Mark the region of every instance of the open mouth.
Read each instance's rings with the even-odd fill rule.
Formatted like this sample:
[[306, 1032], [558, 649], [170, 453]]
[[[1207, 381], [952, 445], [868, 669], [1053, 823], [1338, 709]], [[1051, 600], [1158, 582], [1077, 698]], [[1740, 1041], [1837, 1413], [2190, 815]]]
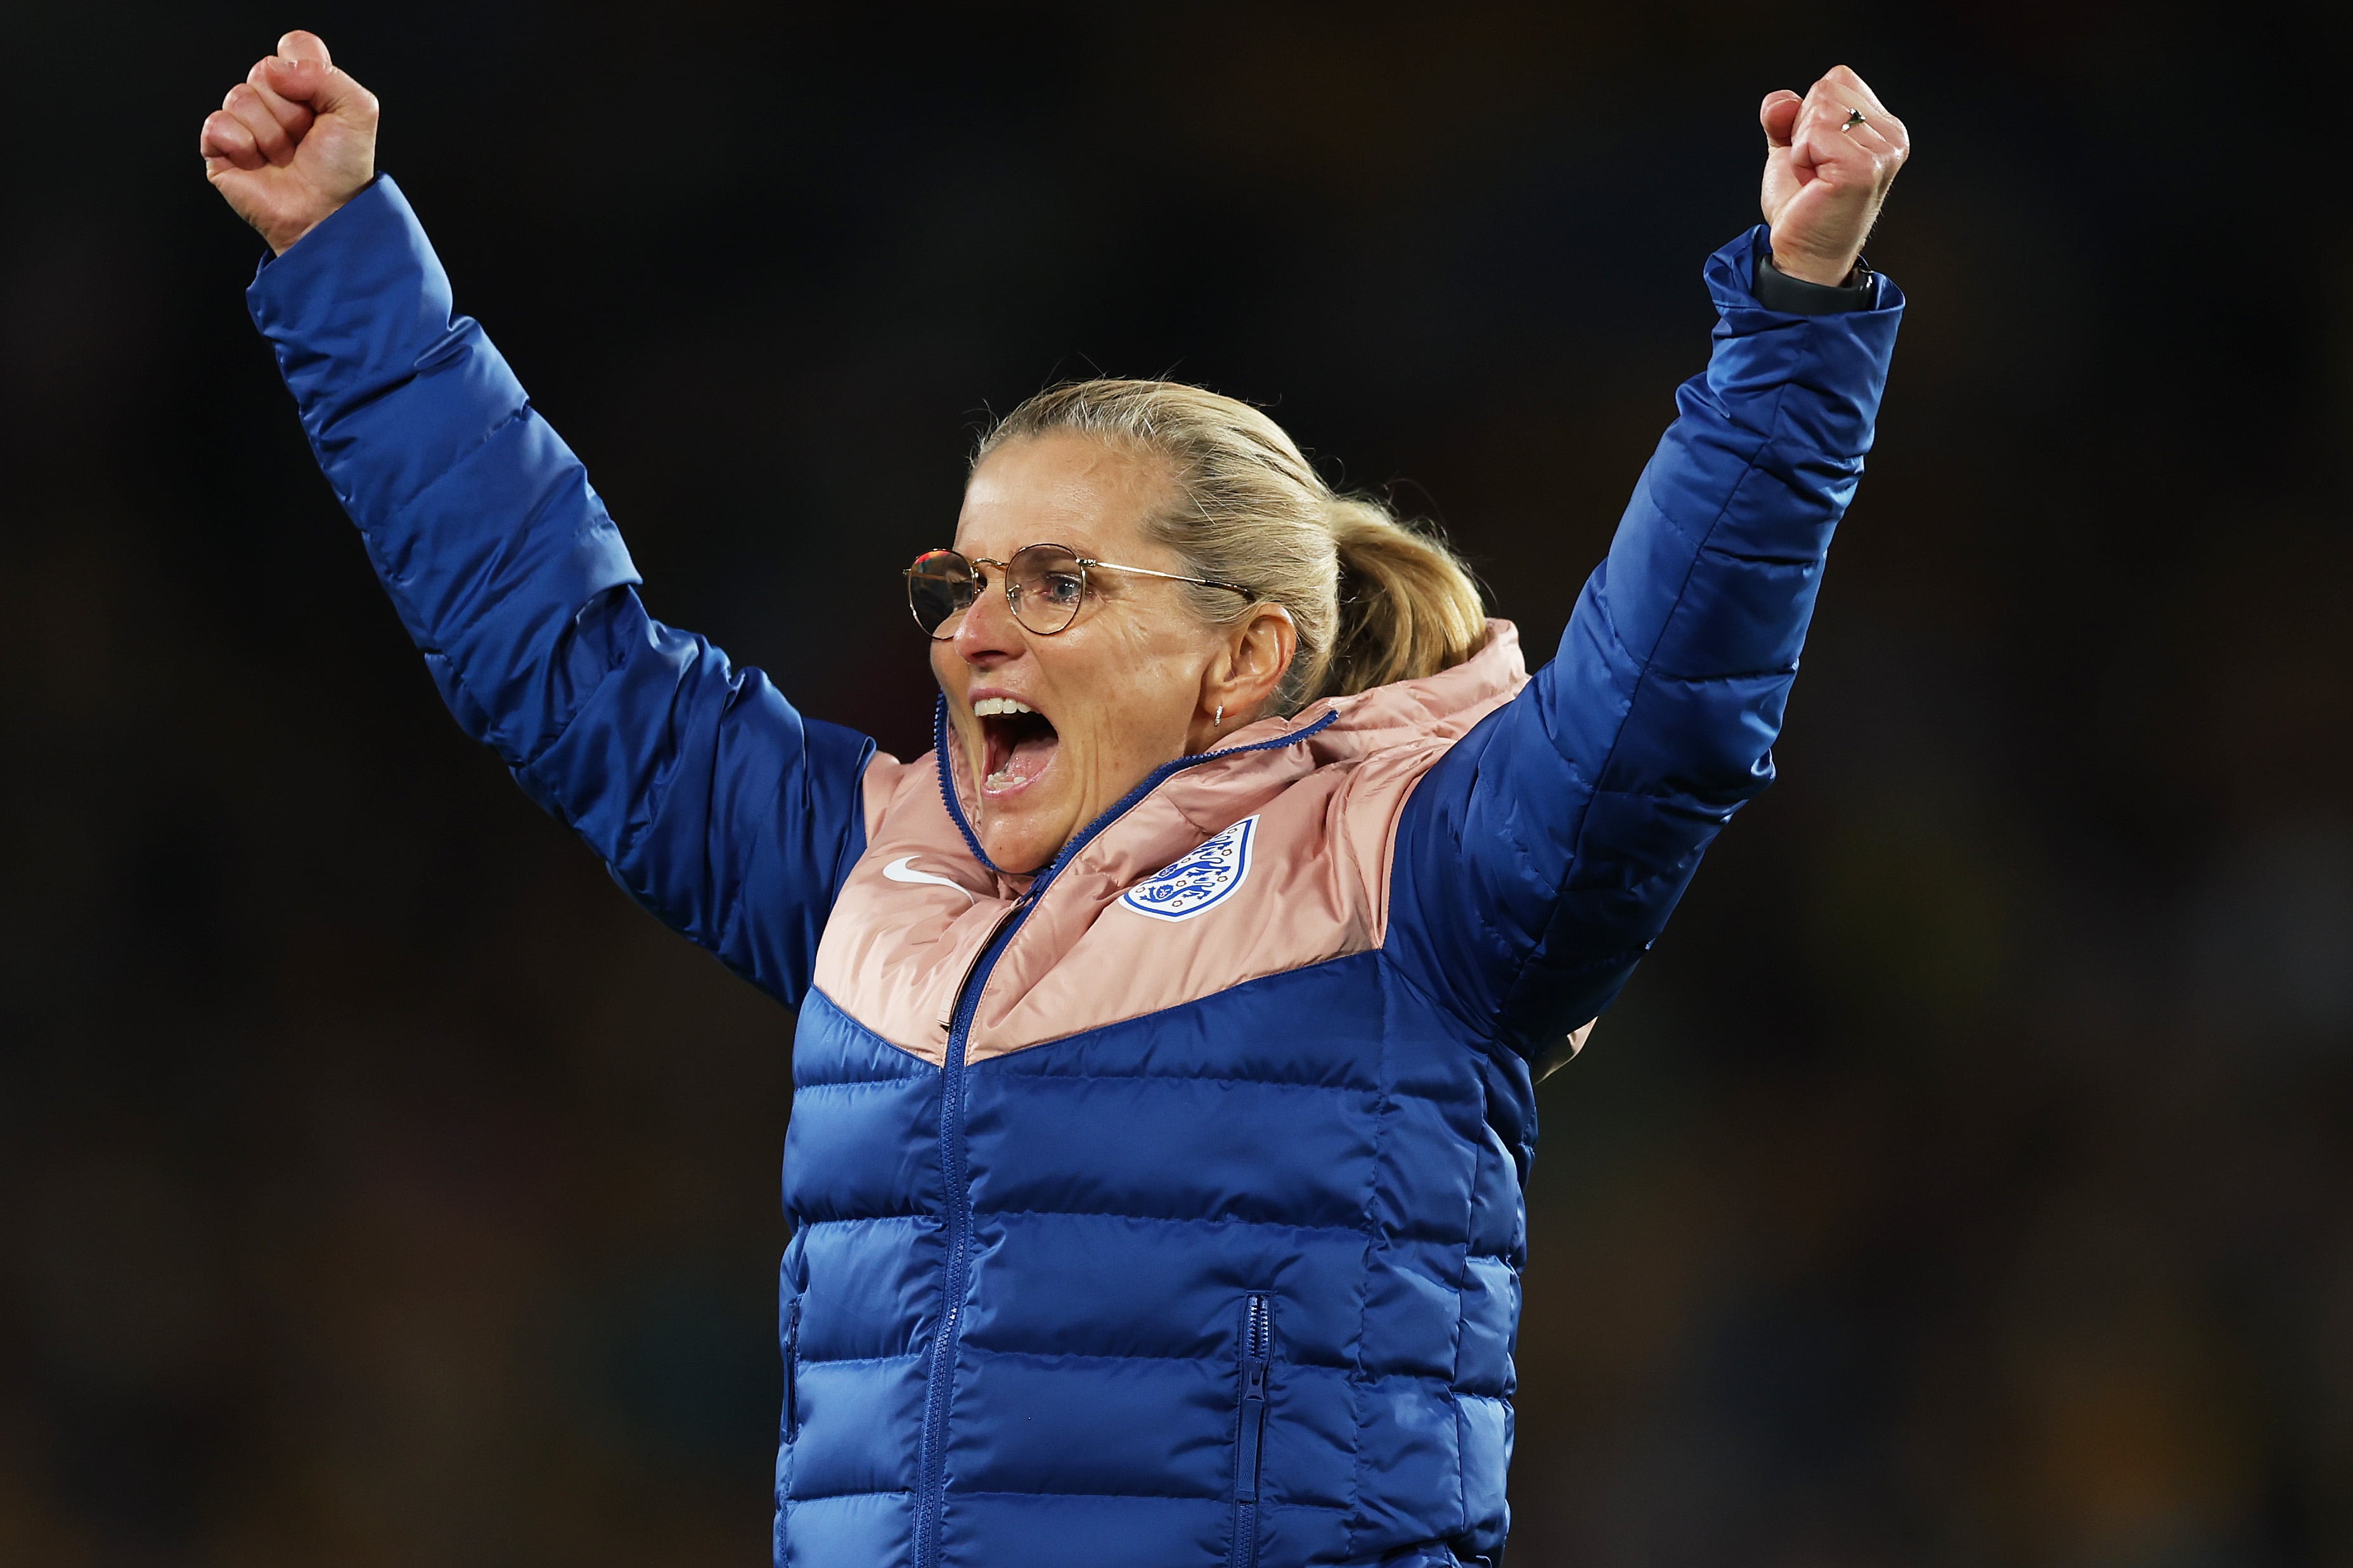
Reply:
[[1059, 745], [1059, 734], [1046, 716], [1015, 699], [988, 696], [972, 703], [982, 738], [981, 793], [987, 797], [1002, 797], [1020, 791], [1048, 771]]

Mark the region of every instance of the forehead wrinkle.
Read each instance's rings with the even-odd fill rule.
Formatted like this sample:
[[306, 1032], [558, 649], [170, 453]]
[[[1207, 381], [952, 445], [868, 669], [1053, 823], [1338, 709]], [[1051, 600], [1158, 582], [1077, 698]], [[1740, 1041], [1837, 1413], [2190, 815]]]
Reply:
[[1063, 543], [1086, 556], [1150, 565], [1158, 562], [1133, 560], [1140, 547], [1163, 554], [1149, 524], [1172, 500], [1173, 476], [1147, 452], [1088, 435], [1054, 431], [997, 449], [976, 470], [968, 483], [956, 536], [961, 552], [1005, 558], [1027, 545], [1043, 542]]

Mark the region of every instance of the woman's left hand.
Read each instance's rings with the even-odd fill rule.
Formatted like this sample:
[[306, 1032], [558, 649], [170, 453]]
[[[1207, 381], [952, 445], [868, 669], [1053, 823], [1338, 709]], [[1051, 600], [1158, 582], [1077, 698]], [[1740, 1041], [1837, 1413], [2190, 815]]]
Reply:
[[1767, 96], [1760, 107], [1760, 121], [1769, 143], [1762, 187], [1762, 212], [1770, 227], [1774, 264], [1784, 274], [1811, 282], [1834, 287], [1845, 282], [1879, 214], [1891, 184], [1909, 155], [1908, 132], [1855, 72], [1841, 64], [1819, 79], [1803, 98], [1786, 89]]

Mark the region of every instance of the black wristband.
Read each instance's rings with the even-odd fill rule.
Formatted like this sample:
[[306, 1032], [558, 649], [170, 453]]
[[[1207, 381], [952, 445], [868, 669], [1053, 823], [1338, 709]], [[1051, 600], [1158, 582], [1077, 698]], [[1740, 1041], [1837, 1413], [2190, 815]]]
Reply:
[[1866, 263], [1859, 259], [1841, 286], [1825, 286], [1788, 276], [1774, 264], [1769, 251], [1760, 247], [1755, 263], [1752, 291], [1758, 303], [1768, 310], [1799, 315], [1821, 315], [1871, 308], [1874, 303], [1875, 289], [1873, 273]]

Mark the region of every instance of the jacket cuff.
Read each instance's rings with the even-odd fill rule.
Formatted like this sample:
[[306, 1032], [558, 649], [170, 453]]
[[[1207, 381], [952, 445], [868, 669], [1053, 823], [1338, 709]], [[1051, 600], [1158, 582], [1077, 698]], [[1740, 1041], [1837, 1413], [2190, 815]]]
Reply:
[[332, 213], [316, 224], [281, 255], [264, 251], [248, 290], [249, 298], [293, 286], [294, 276], [311, 269], [310, 264], [321, 258], [322, 253], [364, 242], [353, 230], [366, 230], [378, 226], [387, 205], [406, 209], [405, 198], [388, 174], [379, 173]]
[[1831, 287], [1789, 276], [1776, 266], [1768, 247], [1761, 244], [1757, 248], [1751, 290], [1758, 304], [1770, 310], [1797, 315], [1824, 315], [1873, 308], [1876, 302], [1875, 276], [1866, 262], [1860, 259], [1849, 274], [1849, 283]]
[[1767, 237], [1760, 224], [1716, 250], [1704, 269], [1710, 297], [1719, 315], [1704, 389], [1724, 416], [1756, 434], [1779, 433], [1807, 450], [1854, 458], [1869, 449], [1873, 423], [1904, 310], [1905, 296], [1891, 277], [1869, 274], [1867, 307], [1809, 315], [1777, 310], [1757, 296], [1757, 257]]
[[388, 174], [379, 176], [280, 256], [265, 258], [247, 292], [247, 306], [256, 326], [278, 349], [281, 367], [299, 398], [315, 389], [309, 384], [328, 362], [341, 363], [346, 375], [358, 366], [406, 365], [450, 330], [448, 279], [398, 186]]

